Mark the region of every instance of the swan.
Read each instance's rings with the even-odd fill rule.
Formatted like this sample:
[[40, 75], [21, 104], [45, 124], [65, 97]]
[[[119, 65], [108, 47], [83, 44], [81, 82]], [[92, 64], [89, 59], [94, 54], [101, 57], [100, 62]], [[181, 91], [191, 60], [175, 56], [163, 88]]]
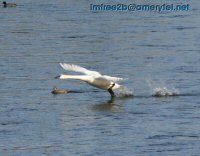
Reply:
[[80, 80], [86, 82], [91, 85], [100, 89], [107, 90], [113, 98], [115, 95], [113, 91], [114, 90], [122, 87], [123, 86], [115, 82], [117, 82], [121, 80], [123, 80], [123, 78], [116, 77], [112, 77], [107, 75], [103, 75], [96, 71], [89, 70], [85, 68], [81, 67], [77, 65], [72, 64], [60, 63], [60, 66], [64, 69], [70, 71], [78, 72], [83, 74], [85, 75], [68, 75], [62, 74], [58, 76], [54, 77], [57, 79], [73, 79]]

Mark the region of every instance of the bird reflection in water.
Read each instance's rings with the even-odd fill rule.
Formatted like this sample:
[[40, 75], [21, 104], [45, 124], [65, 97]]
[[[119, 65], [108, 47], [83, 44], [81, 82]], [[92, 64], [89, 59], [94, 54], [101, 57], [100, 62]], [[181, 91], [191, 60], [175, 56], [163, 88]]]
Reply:
[[116, 97], [111, 97], [111, 99], [106, 102], [97, 104], [95, 104], [92, 106], [92, 110], [99, 111], [120, 111], [122, 107], [126, 100], [124, 99], [126, 98], [121, 99]]

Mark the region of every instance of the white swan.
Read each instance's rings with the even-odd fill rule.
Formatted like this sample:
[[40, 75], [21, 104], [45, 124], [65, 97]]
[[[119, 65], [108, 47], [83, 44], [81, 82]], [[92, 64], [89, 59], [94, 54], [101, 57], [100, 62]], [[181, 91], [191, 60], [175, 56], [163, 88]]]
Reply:
[[122, 80], [123, 80], [123, 78], [113, 77], [105, 75], [101, 75], [99, 72], [93, 71], [87, 69], [76, 65], [63, 63], [60, 63], [60, 64], [63, 69], [72, 71], [79, 72], [84, 74], [86, 75], [68, 75], [62, 74], [54, 78], [59, 79], [75, 79], [84, 81], [93, 86], [101, 89], [106, 90], [110, 93], [113, 98], [114, 94], [113, 90], [117, 89], [123, 86], [118, 84], [115, 82]]

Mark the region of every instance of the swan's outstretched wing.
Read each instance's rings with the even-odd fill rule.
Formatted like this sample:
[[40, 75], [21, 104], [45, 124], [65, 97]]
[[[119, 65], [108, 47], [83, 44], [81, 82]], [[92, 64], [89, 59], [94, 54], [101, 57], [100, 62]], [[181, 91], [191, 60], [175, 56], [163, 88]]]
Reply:
[[116, 77], [106, 76], [108, 75], [103, 75], [104, 78], [111, 81], [117, 82], [123, 80], [123, 78]]
[[94, 76], [101, 76], [101, 74], [99, 72], [93, 71], [87, 69], [76, 65], [63, 63], [60, 63], [61, 67], [66, 70], [78, 72], [83, 73], [87, 75]]

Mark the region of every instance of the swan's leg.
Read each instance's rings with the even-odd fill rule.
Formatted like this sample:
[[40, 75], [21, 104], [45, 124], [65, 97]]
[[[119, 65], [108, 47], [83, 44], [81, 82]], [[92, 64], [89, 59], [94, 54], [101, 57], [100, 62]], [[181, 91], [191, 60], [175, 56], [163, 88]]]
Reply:
[[111, 97], [114, 97], [115, 95], [111, 88], [109, 88], [108, 91], [111, 95]]
[[108, 90], [108, 91], [111, 95], [111, 97], [114, 97], [115, 95], [112, 89], [115, 85], [115, 82]]

